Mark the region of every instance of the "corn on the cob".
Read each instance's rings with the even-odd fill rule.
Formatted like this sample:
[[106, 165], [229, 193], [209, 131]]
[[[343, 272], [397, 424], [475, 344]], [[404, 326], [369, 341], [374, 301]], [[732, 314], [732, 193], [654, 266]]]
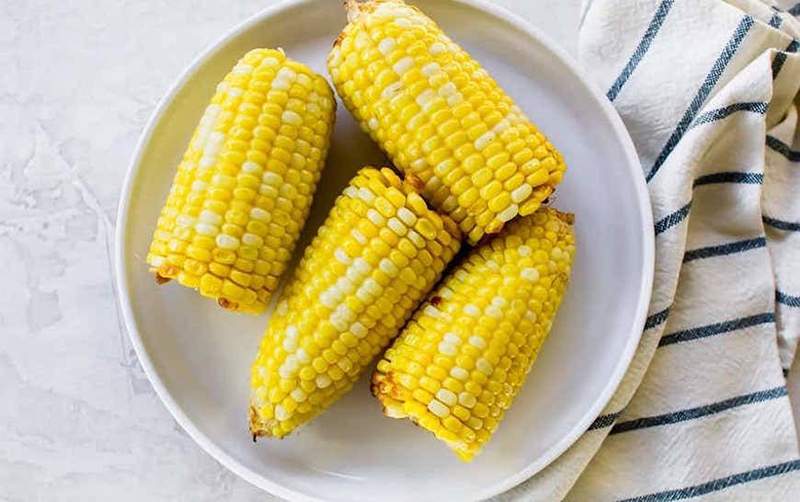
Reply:
[[232, 310], [255, 313], [263, 310], [289, 260], [309, 210], [313, 195], [325, 161], [335, 114], [335, 99], [325, 79], [305, 66], [289, 59], [279, 50], [256, 49], [247, 53], [218, 86], [196, 129], [179, 166], [172, 187], [157, 223], [147, 260], [159, 283], [172, 279], [218, 301], [221, 306]]
[[485, 234], [496, 233], [515, 216], [532, 214], [552, 192], [561, 179], [566, 168], [562, 156], [481, 66], [465, 51], [444, 34], [435, 23], [416, 8], [398, 0], [371, 0], [364, 3], [347, 0], [350, 22], [338, 38], [328, 59], [329, 70], [338, 93], [364, 129], [405, 173], [419, 176], [425, 183], [425, 196], [438, 208], [447, 212], [475, 244]]
[[250, 427], [254, 435], [282, 437], [320, 413], [352, 386], [369, 363], [394, 337], [438, 279], [442, 271], [460, 247], [460, 233], [455, 223], [429, 209], [410, 181], [402, 181], [389, 169], [366, 168], [361, 170], [337, 200], [326, 221], [305, 253], [271, 319], [252, 370], [252, 394], [250, 412]]
[[575, 247], [571, 224], [572, 216], [543, 207], [534, 214], [514, 221], [497, 237], [473, 251], [442, 283], [422, 306], [378, 364], [373, 380], [372, 391], [383, 405], [385, 414], [395, 418], [409, 418], [448, 444], [462, 460], [469, 461], [489, 439], [520, 388], [548, 333], [567, 284]]

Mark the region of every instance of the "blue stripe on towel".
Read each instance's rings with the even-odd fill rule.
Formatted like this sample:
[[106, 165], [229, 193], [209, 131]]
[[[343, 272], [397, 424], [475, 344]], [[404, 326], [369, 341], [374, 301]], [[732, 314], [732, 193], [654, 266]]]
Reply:
[[652, 42], [665, 20], [675, 0], [663, 0], [660, 4], [644, 35], [627, 64], [609, 90], [606, 95], [610, 101], [614, 101], [623, 87], [638, 65], [648, 50]]
[[768, 105], [766, 102], [742, 102], [733, 104], [706, 112], [698, 116], [692, 123], [690, 129], [700, 125], [716, 121], [727, 117], [735, 112], [746, 111], [762, 114], [767, 113]]
[[728, 255], [743, 252], [754, 249], [766, 247], [766, 239], [763, 237], [753, 239], [749, 239], [720, 245], [704, 247], [686, 251], [684, 255], [684, 263], [700, 259]]
[[705, 101], [708, 97], [729, 63], [732, 59], [741, 43], [754, 23], [753, 18], [748, 15], [743, 18], [734, 32], [733, 36], [728, 42], [693, 99], [681, 120], [663, 148], [646, 177], [648, 182], [653, 178], [681, 139]]
[[787, 53], [792, 53], [797, 51], [800, 47], [800, 43], [796, 40], [792, 40], [785, 50], [776, 54], [773, 60], [772, 67], [773, 80], [777, 77], [785, 62], [787, 57]]
[[675, 412], [660, 415], [645, 417], [617, 423], [609, 434], [617, 434], [635, 430], [673, 424], [712, 415], [737, 407], [787, 396], [787, 390], [785, 386], [781, 386], [740, 396], [698, 407], [686, 409]]
[[779, 230], [796, 232], [794, 231], [800, 231], [800, 223], [790, 222], [773, 218], [766, 216], [762, 216], [763, 223]]
[[693, 185], [695, 187], [708, 184], [725, 183], [756, 184], [763, 184], [763, 174], [759, 173], [739, 172], [720, 172], [699, 177], [695, 181]]
[[655, 223], [655, 234], [658, 235], [681, 222], [688, 216], [692, 204], [692, 200], [686, 205]]
[[782, 18], [779, 14], [775, 13], [770, 19], [768, 24], [771, 26], [775, 28], [779, 28], [781, 26], [782, 22]]
[[652, 329], [652, 328], [662, 324], [667, 320], [670, 311], [670, 307], [669, 307], [659, 312], [652, 315], [647, 318], [645, 323], [644, 330]]
[[800, 151], [791, 150], [790, 146], [784, 143], [780, 140], [770, 135], [766, 135], [766, 143], [770, 148], [783, 156], [792, 162], [800, 162]]
[[614, 424], [617, 418], [620, 416], [621, 412], [604, 415], [598, 416], [596, 420], [591, 424], [587, 430], [595, 430], [609, 427]]
[[792, 296], [782, 292], [776, 289], [776, 302], [787, 306], [800, 308], [800, 296]]
[[774, 314], [769, 312], [708, 325], [679, 331], [663, 336], [659, 343], [659, 347], [698, 339], [708, 337], [762, 324], [773, 323], [775, 319]]
[[632, 498], [626, 499], [620, 502], [664, 502], [696, 497], [728, 488], [733, 486], [780, 475], [800, 469], [800, 459], [751, 470], [714, 480], [709, 482], [675, 490], [670, 490]]

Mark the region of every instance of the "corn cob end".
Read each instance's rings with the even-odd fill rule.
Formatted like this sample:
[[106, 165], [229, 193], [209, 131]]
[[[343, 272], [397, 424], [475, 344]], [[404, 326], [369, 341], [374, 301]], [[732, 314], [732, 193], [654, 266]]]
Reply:
[[265, 437], [277, 439], [282, 439], [284, 435], [273, 434], [273, 431], [280, 430], [275, 426], [277, 425], [274, 420], [266, 420], [260, 417], [255, 407], [250, 405], [249, 410], [249, 430], [255, 443], [259, 437]]
[[154, 275], [154, 278], [157, 285], [162, 285], [167, 283], [171, 281], [171, 278], [162, 276], [157, 271]]
[[363, 2], [356, 0], [345, 0], [344, 5], [347, 15], [348, 22], [353, 22], [356, 20], [363, 14], [374, 10], [375, 4], [384, 0], [371, 0]]

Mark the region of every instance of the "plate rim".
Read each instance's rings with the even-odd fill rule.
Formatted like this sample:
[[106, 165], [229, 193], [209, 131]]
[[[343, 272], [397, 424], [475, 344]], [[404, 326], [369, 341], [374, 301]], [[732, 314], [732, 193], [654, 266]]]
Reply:
[[[317, 501], [321, 499], [282, 485], [247, 467], [227, 453], [198, 428], [173, 397], [156, 370], [142, 339], [131, 304], [126, 266], [128, 217], [133, 187], [138, 174], [145, 149], [165, 111], [192, 77], [214, 54], [222, 46], [257, 24], [290, 9], [320, 0], [283, 0], [254, 14], [206, 46], [176, 78], [149, 117], [136, 144], [123, 181], [116, 217], [114, 260], [114, 277], [117, 305], [130, 341], [144, 372], [162, 403], [185, 432], [208, 454], [225, 467], [253, 485], [272, 494], [291, 500]], [[633, 142], [621, 118], [606, 97], [578, 65], [571, 55], [526, 20], [505, 8], [485, 0], [445, 0], [452, 3], [470, 7], [507, 23], [539, 43], [579, 78], [579, 82], [604, 113], [620, 143], [627, 161], [626, 166], [633, 181], [640, 213], [643, 260], [641, 273], [642, 279], [634, 321], [628, 341], [613, 373], [602, 392], [581, 419], [577, 421], [566, 435], [525, 468], [476, 493], [474, 499], [486, 499], [502, 493], [520, 484], [551, 464], [576, 442], [607, 405], [620, 385], [630, 365], [642, 335], [651, 298], [655, 263], [655, 242], [652, 213], [647, 187]]]

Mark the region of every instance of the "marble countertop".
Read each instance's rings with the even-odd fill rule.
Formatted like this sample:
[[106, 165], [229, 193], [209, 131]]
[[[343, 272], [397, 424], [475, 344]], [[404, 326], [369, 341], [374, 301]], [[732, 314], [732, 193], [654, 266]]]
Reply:
[[[120, 500], [264, 500], [265, 494], [226, 470], [204, 452], [180, 429], [156, 396], [139, 365], [117, 313], [113, 287], [111, 254], [118, 196], [135, 143], [155, 105], [184, 67], [205, 47], [247, 17], [276, 2], [272, 0], [213, 1], [209, 0], [148, 0], [124, 2], [9, 0], [0, 3], [0, 160], [0, 262], [3, 267], [0, 306], [0, 500], [97, 500], [113, 496]], [[528, 19], [573, 54], [580, 0], [495, 0]]]

